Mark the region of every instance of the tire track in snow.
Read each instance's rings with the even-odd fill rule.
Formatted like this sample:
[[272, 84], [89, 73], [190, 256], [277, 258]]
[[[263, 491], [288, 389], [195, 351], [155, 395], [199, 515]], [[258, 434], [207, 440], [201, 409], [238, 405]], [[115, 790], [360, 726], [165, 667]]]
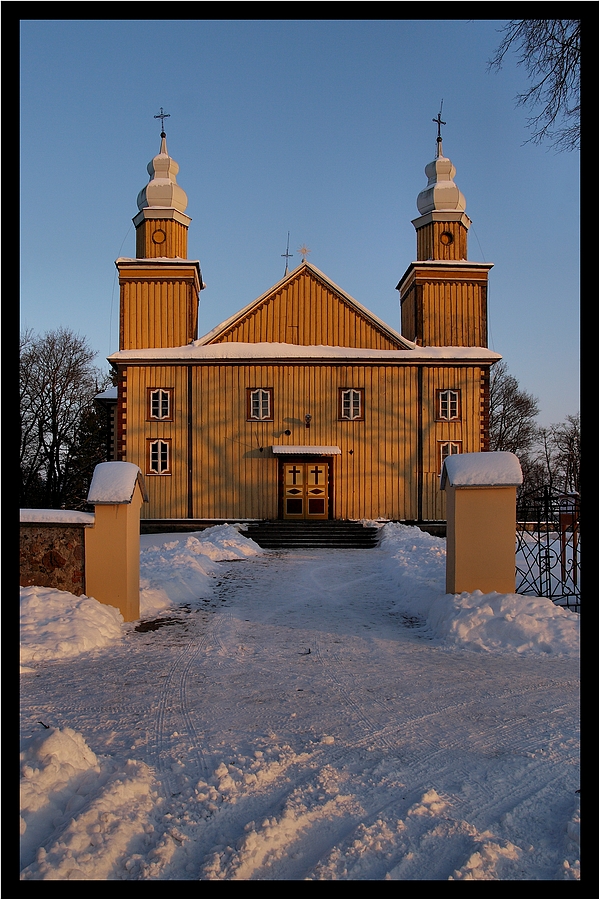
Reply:
[[[189, 710], [188, 687], [190, 672], [200, 653], [214, 646], [219, 650], [224, 647], [218, 634], [226, 617], [223, 613], [208, 616], [209, 627], [203, 633], [194, 635], [174, 659], [162, 684], [154, 726], [154, 756], [156, 769], [164, 785], [167, 798], [175, 793], [172, 772], [173, 763], [171, 749], [173, 736], [180, 737], [180, 729], [184, 729], [189, 741], [192, 745], [197, 769], [205, 774], [208, 770], [206, 760]], [[174, 704], [175, 697], [178, 702]]]
[[168, 753], [166, 735], [167, 728], [166, 721], [172, 710], [172, 698], [174, 691], [174, 684], [177, 674], [177, 670], [185, 656], [185, 651], [194, 646], [195, 639], [191, 639], [184, 650], [176, 657], [167, 674], [162, 684], [159, 695], [157, 711], [154, 722], [153, 754], [155, 768], [167, 800], [174, 794], [171, 774], [167, 769]]
[[354, 713], [354, 720], [366, 733], [366, 738], [388, 749], [396, 749], [396, 743], [389, 740], [384, 732], [370, 716], [364, 711], [363, 706], [352, 698], [339, 674], [345, 672], [338, 655], [335, 651], [324, 654], [321, 649], [321, 644], [316, 631], [312, 639], [315, 649], [316, 659], [320, 662], [322, 673], [335, 689], [342, 702]]
[[[205, 753], [202, 748], [189, 708], [189, 682], [191, 670], [196, 664], [199, 654], [209, 646], [210, 642], [215, 639], [213, 635], [208, 635], [190, 643], [187, 654], [183, 653], [180, 659], [185, 660], [178, 674], [178, 696], [180, 712], [184, 723], [184, 727], [196, 761], [196, 767], [198, 774], [207, 774], [208, 770]], [[213, 625], [213, 631], [218, 631], [219, 621]]]
[[[348, 707], [355, 712], [361, 726], [367, 732], [353, 744], [357, 747], [371, 746], [399, 751], [406, 740], [416, 733], [420, 734], [420, 754], [424, 761], [439, 756], [442, 750], [447, 753], [464, 750], [466, 737], [464, 732], [453, 726], [441, 749], [438, 742], [428, 742], [426, 735], [437, 719], [442, 718], [454, 723], [458, 715], [463, 720], [470, 719], [474, 726], [469, 733], [470, 746], [482, 753], [487, 748], [496, 755], [506, 752], [513, 754], [532, 754], [541, 738], [530, 728], [523, 733], [523, 717], [482, 727], [477, 711], [482, 702], [478, 696], [465, 698], [461, 693], [461, 699], [452, 703], [440, 703], [425, 713], [414, 716], [398, 718], [379, 728], [374, 719], [365, 712], [361, 704], [351, 697], [338, 673], [346, 674], [346, 664], [342, 665], [337, 651], [323, 653], [317, 631], [311, 640], [315, 647], [315, 656], [321, 663], [324, 675], [337, 690]], [[540, 682], [523, 689], [508, 688], [493, 696], [494, 704], [498, 705], [504, 701], [524, 700], [528, 695], [533, 696], [540, 690], [548, 691], [548, 682]], [[423, 755], [423, 744], [429, 744], [430, 750]], [[387, 712], [392, 713], [393, 709], [380, 704]], [[556, 686], [566, 688], [570, 683], [565, 682]], [[471, 707], [474, 711], [471, 716], [466, 715]], [[434, 732], [439, 735], [441, 729], [437, 727]]]
[[[323, 675], [336, 690], [342, 701], [354, 714], [354, 718], [367, 734], [369, 740], [386, 749], [394, 749], [397, 743], [389, 739], [386, 733], [364, 709], [364, 705], [353, 698], [345, 685], [347, 671], [338, 652], [333, 649], [323, 653], [318, 631], [314, 631], [312, 639], [316, 656], [321, 664]], [[348, 578], [348, 566], [342, 562], [331, 562], [311, 569], [310, 576], [320, 594], [324, 592], [330, 595], [337, 595], [343, 590], [348, 597], [348, 589], [367, 583], [369, 589], [368, 593], [374, 593], [378, 596], [391, 586], [391, 582], [388, 578], [373, 577], [373, 560], [369, 557], [362, 557], [358, 566], [353, 555], [353, 570], [367, 573]], [[336, 579], [337, 583], [331, 584], [330, 580], [324, 577], [324, 572], [331, 576], [331, 572], [339, 572], [342, 577]], [[391, 708], [384, 703], [378, 703], [385, 712], [391, 712]]]
[[[366, 729], [372, 728], [370, 735], [371, 740], [383, 740], [386, 746], [389, 746], [389, 737], [393, 731], [397, 737], [401, 737], [421, 726], [430, 723], [441, 715], [445, 717], [452, 716], [465, 711], [476, 701], [471, 698], [448, 704], [444, 703], [422, 715], [405, 718], [378, 729], [374, 725], [373, 720], [360, 709], [355, 702], [348, 698], [348, 702], [364, 717], [363, 722]], [[348, 584], [356, 582], [372, 581], [372, 573], [348, 581], [346, 567], [339, 563], [328, 563], [311, 572], [310, 577], [317, 585], [320, 591], [324, 590], [330, 593], [336, 593], [342, 589], [346, 589]], [[337, 569], [342, 571], [346, 578], [345, 584], [329, 586], [323, 584], [322, 572]], [[510, 688], [495, 696], [494, 700], [519, 698], [535, 690], [536, 686], [529, 685], [526, 691]], [[323, 663], [330, 654], [323, 654], [316, 632], [314, 636], [313, 642]], [[335, 667], [327, 673], [336, 685], [343, 688], [335, 673]], [[271, 570], [268, 574], [273, 578], [279, 576], [281, 572]], [[538, 686], [547, 689], [547, 681], [540, 681]], [[449, 748], [460, 745], [460, 740], [446, 746]], [[250, 579], [251, 584], [256, 588], [255, 579]], [[370, 558], [369, 565], [372, 569], [372, 563]], [[265, 560], [264, 565], [268, 565], [269, 561]], [[363, 569], [365, 560], [360, 564]], [[359, 742], [364, 744], [364, 738]], [[277, 571], [282, 567], [276, 566]]]

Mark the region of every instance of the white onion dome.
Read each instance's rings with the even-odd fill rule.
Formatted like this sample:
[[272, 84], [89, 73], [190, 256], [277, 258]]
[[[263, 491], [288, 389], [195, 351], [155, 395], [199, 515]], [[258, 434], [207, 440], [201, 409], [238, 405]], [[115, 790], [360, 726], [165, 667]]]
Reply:
[[161, 142], [159, 154], [148, 164], [147, 169], [150, 176], [150, 182], [138, 193], [137, 204], [139, 211], [145, 208], [165, 208], [174, 209], [182, 213], [186, 210], [188, 200], [185, 191], [176, 183], [176, 176], [179, 170], [178, 164], [168, 155], [165, 132], [161, 136]]
[[456, 170], [450, 159], [443, 156], [442, 151], [441, 139], [438, 143], [438, 156], [424, 168], [428, 179], [428, 186], [418, 194], [417, 205], [419, 212], [423, 215], [433, 211], [455, 211], [464, 212], [466, 208], [466, 199], [453, 180]]

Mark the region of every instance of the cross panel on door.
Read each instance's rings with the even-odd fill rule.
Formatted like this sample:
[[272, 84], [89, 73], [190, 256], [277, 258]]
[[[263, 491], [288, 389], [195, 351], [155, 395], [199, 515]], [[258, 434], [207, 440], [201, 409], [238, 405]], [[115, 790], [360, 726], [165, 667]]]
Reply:
[[293, 462], [284, 464], [283, 479], [283, 519], [328, 519], [328, 496], [329, 466], [328, 462]]

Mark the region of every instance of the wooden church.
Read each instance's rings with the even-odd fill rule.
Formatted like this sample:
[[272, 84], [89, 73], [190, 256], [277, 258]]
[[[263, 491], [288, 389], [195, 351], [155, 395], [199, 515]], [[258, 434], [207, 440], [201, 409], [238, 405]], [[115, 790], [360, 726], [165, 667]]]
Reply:
[[468, 262], [466, 201], [453, 180], [456, 169], [444, 155], [439, 134], [436, 157], [425, 169], [429, 182], [417, 199], [417, 255], [399, 281], [402, 335], [388, 326], [306, 260], [267, 291], [200, 339], [197, 333], [199, 300], [203, 284], [199, 261], [187, 259], [187, 196], [176, 181], [179, 166], [169, 155], [163, 130], [159, 154], [147, 165], [150, 179], [137, 198], [136, 258], [117, 259], [120, 288], [119, 351], [108, 357], [118, 376], [114, 458], [136, 463], [145, 474], [149, 500], [142, 513], [146, 519], [209, 522], [286, 519], [309, 520], [383, 519], [409, 523], [433, 523], [445, 520], [444, 496], [439, 485], [442, 462], [448, 454], [488, 450], [489, 371], [500, 356], [487, 349], [487, 282], [491, 263]]

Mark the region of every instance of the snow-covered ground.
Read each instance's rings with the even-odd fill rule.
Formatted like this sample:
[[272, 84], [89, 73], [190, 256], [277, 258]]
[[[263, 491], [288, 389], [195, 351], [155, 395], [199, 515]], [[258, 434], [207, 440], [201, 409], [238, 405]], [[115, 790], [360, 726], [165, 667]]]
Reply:
[[445, 595], [445, 542], [406, 526], [386, 524], [378, 550], [263, 551], [233, 526], [218, 526], [203, 532], [141, 537], [141, 622], [124, 624], [118, 611], [88, 598], [40, 587], [21, 588], [21, 878], [27, 880], [579, 880], [578, 616], [543, 598], [494, 594]]

